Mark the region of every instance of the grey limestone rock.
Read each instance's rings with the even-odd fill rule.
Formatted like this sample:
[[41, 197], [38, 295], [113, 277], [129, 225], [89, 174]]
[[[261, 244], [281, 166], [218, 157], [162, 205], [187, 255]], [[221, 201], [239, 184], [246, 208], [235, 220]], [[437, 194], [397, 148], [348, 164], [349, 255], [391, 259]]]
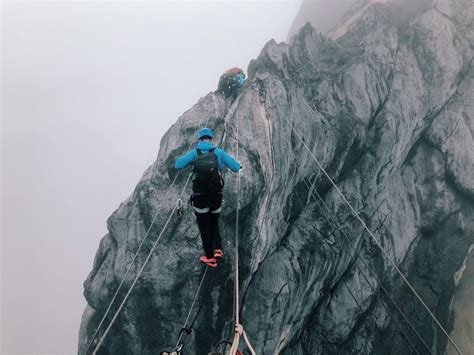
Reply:
[[[472, 66], [474, 35], [474, 7], [470, 0], [399, 1], [369, 3], [337, 36], [324, 36], [307, 23], [288, 43], [268, 42], [258, 57], [248, 65], [249, 83], [233, 103], [218, 93], [209, 93], [182, 115], [163, 137], [156, 161], [147, 170], [130, 197], [108, 219], [108, 234], [102, 238], [91, 273], [83, 285], [88, 305], [83, 315], [78, 352], [83, 353], [145, 233], [152, 230], [118, 298], [123, 297], [157, 238], [185, 184], [187, 172], [178, 174], [173, 167], [176, 157], [194, 146], [196, 131], [205, 124], [215, 131], [217, 144], [235, 156], [237, 140], [242, 166], [240, 198], [240, 280], [241, 320], [258, 354], [414, 354], [410, 341], [422, 355], [428, 351], [390, 301], [391, 297], [433, 353], [444, 354], [448, 346], [447, 339], [411, 292], [314, 161], [314, 155], [447, 331], [456, 330], [456, 299], [457, 279], [474, 240], [474, 70]], [[193, 215], [190, 211], [181, 219], [173, 216], [147, 266], [99, 353], [104, 354], [155, 354], [174, 345], [204, 270], [197, 260], [202, 248]], [[217, 340], [231, 337], [233, 304], [236, 176], [227, 172], [221, 227], [226, 258], [211, 274], [197, 302], [203, 306], [194, 326], [194, 336], [187, 339], [186, 354], [207, 354]], [[467, 354], [473, 342], [460, 344]], [[177, 182], [167, 192], [175, 176]]]

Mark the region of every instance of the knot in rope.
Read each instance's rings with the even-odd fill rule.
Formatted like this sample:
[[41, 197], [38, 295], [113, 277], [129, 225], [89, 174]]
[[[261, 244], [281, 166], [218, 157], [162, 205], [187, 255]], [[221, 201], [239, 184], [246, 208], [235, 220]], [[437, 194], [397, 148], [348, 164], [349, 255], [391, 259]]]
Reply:
[[234, 332], [240, 336], [244, 335], [243, 334], [243, 326], [240, 324], [236, 324], [234, 328]]

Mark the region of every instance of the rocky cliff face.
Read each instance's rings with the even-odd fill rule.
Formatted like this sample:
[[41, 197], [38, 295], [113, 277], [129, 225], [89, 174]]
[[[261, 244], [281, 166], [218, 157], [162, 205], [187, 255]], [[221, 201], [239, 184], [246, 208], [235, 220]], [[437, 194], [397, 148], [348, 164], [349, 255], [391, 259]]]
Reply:
[[[188, 176], [182, 173], [164, 198], [176, 172], [172, 167], [176, 157], [194, 145], [196, 130], [206, 124], [217, 132], [217, 143], [232, 154], [239, 136], [240, 159], [243, 164], [240, 223], [241, 319], [258, 354], [331, 354], [348, 353], [397, 354], [414, 353], [410, 341], [421, 354], [429, 352], [390, 301], [389, 295], [433, 353], [452, 351], [443, 335], [354, 217], [292, 130], [287, 119], [334, 180], [446, 329], [453, 330], [459, 310], [452, 302], [464, 270], [473, 262], [465, 262], [474, 239], [474, 70], [472, 66], [474, 35], [474, 8], [471, 0], [373, 2], [339, 29], [337, 36], [326, 37], [307, 24], [287, 44], [270, 41], [248, 68], [250, 82], [234, 103], [213, 92], [202, 98], [171, 127], [162, 140], [157, 160], [144, 174], [133, 193], [108, 220], [108, 233], [101, 241], [92, 270], [84, 285], [88, 305], [83, 316], [78, 352], [83, 352], [155, 214], [159, 213], [149, 238], [126, 284], [128, 288], [169, 215]], [[204, 270], [197, 260], [202, 248], [192, 212], [179, 219], [175, 215], [101, 350], [102, 354], [154, 354], [174, 344]], [[227, 259], [208, 277], [209, 282], [197, 300], [203, 304], [195, 325], [195, 336], [188, 338], [187, 354], [206, 354], [217, 340], [230, 337], [232, 326], [233, 282], [233, 242], [235, 226], [235, 176], [228, 173], [221, 227]], [[467, 354], [472, 344], [468, 342], [462, 349]]]

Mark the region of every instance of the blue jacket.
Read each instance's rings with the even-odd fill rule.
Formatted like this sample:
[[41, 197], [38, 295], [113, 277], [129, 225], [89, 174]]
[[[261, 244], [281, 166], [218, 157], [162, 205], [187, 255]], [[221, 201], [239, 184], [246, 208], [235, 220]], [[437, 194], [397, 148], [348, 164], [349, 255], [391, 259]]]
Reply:
[[202, 141], [198, 143], [197, 148], [190, 151], [176, 160], [175, 167], [178, 169], [182, 169], [191, 165], [197, 156], [198, 155], [196, 149], [200, 149], [204, 153], [208, 152], [209, 150], [215, 148], [214, 152], [217, 157], [218, 161], [219, 168], [222, 172], [226, 168], [228, 168], [234, 172], [238, 172], [241, 168], [241, 164], [223, 150], [215, 147], [212, 143], [206, 141]]
[[245, 76], [242, 74], [237, 74], [235, 78], [235, 79], [237, 82], [240, 88], [241, 87], [245, 84]]

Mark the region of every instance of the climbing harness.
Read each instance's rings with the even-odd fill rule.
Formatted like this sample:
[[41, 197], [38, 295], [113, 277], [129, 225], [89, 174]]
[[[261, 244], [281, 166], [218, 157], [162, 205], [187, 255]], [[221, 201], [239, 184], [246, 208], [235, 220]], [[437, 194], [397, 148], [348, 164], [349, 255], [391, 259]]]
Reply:
[[413, 294], [423, 306], [433, 320], [446, 337], [453, 347], [454, 347], [458, 354], [461, 354], [461, 352], [447, 332], [436, 317], [429, 308], [415, 289], [401, 271], [394, 261], [380, 243], [352, 205], [345, 196], [334, 181], [329, 175], [322, 165], [297, 131], [286, 115], [281, 109], [277, 103], [273, 101], [273, 97], [270, 97], [275, 104], [282, 116], [291, 128], [291, 131], [295, 134], [323, 174], [329, 181], [341, 198], [343, 202], [347, 205], [353, 215], [367, 232], [375, 244], [382, 252], [390, 263]]

